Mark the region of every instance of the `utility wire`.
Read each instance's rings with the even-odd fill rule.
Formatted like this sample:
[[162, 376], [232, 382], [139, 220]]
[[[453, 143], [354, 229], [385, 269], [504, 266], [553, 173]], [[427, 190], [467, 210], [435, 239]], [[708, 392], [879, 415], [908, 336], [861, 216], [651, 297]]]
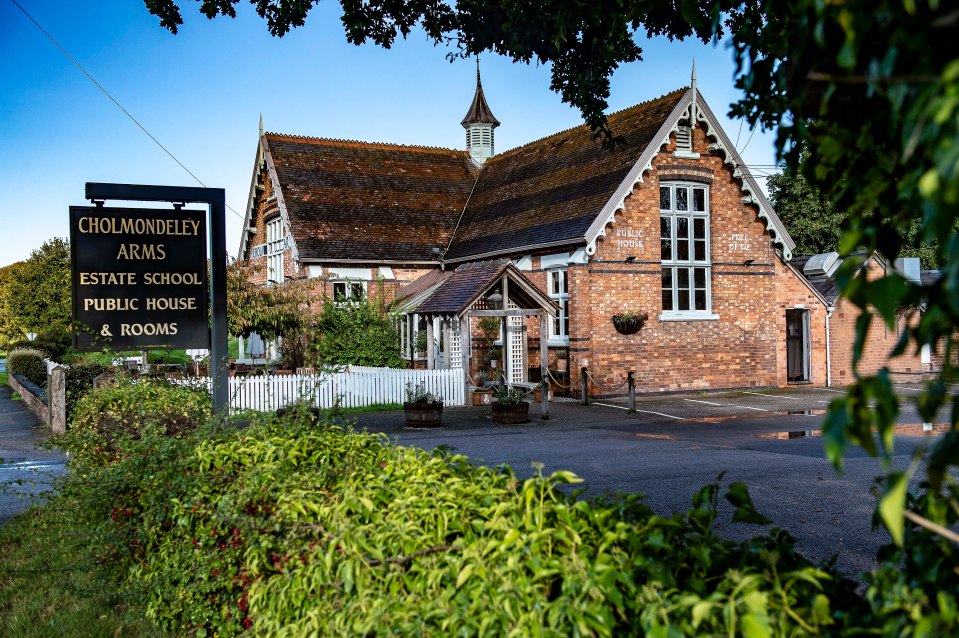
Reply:
[[[30, 14], [21, 6], [17, 0], [10, 0], [45, 36], [107, 97], [158, 146], [199, 184], [204, 187], [208, 186], [191, 171], [176, 157], [106, 90], [71, 54]], [[227, 204], [227, 208], [241, 219], [246, 218]]]

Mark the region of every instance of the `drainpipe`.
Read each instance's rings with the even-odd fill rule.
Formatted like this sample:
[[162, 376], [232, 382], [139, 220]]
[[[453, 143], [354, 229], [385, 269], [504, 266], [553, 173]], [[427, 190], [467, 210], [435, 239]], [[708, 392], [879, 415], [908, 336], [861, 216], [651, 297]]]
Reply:
[[830, 332], [830, 318], [835, 308], [827, 307], [827, 311], [825, 323], [826, 353], [826, 363], [827, 383], [827, 387], [832, 387], [831, 374], [831, 355]]

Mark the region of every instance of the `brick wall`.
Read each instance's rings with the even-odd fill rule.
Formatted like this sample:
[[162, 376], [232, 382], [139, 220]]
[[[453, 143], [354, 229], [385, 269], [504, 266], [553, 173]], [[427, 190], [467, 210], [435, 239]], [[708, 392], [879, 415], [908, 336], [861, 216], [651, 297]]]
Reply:
[[776, 330], [778, 337], [776, 343], [777, 371], [777, 384], [786, 385], [788, 381], [787, 370], [786, 336], [787, 332], [786, 319], [786, 309], [805, 309], [809, 311], [809, 337], [810, 359], [809, 382], [816, 385], [827, 385], [826, 332], [825, 327], [827, 308], [823, 300], [809, 288], [801, 277], [779, 260], [775, 263], [776, 277]]
[[[902, 312], [891, 330], [880, 317], [876, 316], [871, 322], [863, 356], [858, 367], [860, 374], [873, 374], [883, 367], [888, 365], [891, 371], [906, 373], [921, 373], [928, 370], [930, 366], [922, 364], [920, 354], [910, 349], [901, 356], [891, 360], [888, 356], [895, 346], [901, 334], [901, 329], [908, 322], [915, 322], [918, 318]], [[853, 345], [855, 341], [856, 322], [861, 311], [847, 299], [841, 298], [836, 304], [836, 308], [830, 321], [830, 334], [833, 380], [834, 385], [847, 385], [855, 380], [852, 368]], [[864, 266], [860, 274], [870, 280], [883, 276], [885, 271], [882, 263], [873, 256]]]
[[[578, 370], [586, 361], [597, 386], [590, 391], [601, 395], [622, 384], [628, 370], [636, 371], [637, 389], [642, 392], [773, 385], [779, 382], [777, 351], [780, 338], [776, 292], [776, 255], [754, 206], [742, 204], [742, 190], [718, 152], [709, 152], [703, 130], [694, 131], [694, 148], [701, 156], [700, 160], [675, 158], [671, 144], [653, 160], [653, 168], [628, 197], [613, 226], [608, 227], [590, 264], [569, 268], [572, 381], [577, 384]], [[660, 174], [672, 176], [668, 180], [709, 180], [712, 311], [718, 318], [706, 320], [662, 321], [659, 201]], [[645, 312], [650, 316], [644, 328], [635, 335], [620, 335], [613, 327], [611, 315], [628, 311]]]

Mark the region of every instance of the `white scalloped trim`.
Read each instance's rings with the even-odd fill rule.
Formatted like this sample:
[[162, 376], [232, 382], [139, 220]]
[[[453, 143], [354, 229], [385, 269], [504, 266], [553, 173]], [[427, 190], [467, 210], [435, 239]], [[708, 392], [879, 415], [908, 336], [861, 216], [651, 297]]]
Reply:
[[[774, 243], [779, 245], [786, 260], [791, 259], [791, 251], [779, 237], [768, 216], [761, 205], [759, 199], [749, 185], [742, 170], [732, 158], [732, 154], [723, 144], [720, 136], [702, 110], [697, 110], [697, 122], [705, 124], [707, 138], [713, 142], [707, 147], [709, 151], [721, 150], [724, 154], [724, 163], [733, 167], [732, 176], [737, 180], [744, 195], [741, 199], [742, 204], [751, 204], [757, 206], [757, 217], [763, 221], [766, 231]], [[639, 172], [627, 195], [622, 198], [607, 218], [601, 230], [586, 246], [586, 253], [591, 256], [596, 252], [596, 244], [599, 239], [606, 236], [606, 227], [616, 224], [616, 214], [625, 210], [625, 201], [640, 182], [644, 182], [644, 175], [651, 170], [653, 161], [659, 152], [653, 154]], [[691, 103], [674, 122], [672, 126], [665, 134], [659, 144], [659, 148], [669, 144], [671, 135], [679, 131], [680, 121], [690, 121]]]

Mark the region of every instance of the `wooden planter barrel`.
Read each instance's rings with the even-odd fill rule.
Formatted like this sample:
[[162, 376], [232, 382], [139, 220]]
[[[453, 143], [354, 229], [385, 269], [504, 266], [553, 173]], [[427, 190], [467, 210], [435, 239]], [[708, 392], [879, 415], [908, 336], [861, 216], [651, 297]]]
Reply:
[[438, 427], [442, 425], [442, 421], [443, 403], [404, 403], [404, 410], [407, 427]]
[[472, 393], [472, 405], [475, 406], [492, 405], [493, 390], [485, 389], [474, 389]]
[[528, 413], [529, 409], [529, 402], [522, 402], [515, 404], [502, 404], [495, 402], [491, 404], [493, 422], [501, 424], [516, 424], [525, 423], [529, 421]]

